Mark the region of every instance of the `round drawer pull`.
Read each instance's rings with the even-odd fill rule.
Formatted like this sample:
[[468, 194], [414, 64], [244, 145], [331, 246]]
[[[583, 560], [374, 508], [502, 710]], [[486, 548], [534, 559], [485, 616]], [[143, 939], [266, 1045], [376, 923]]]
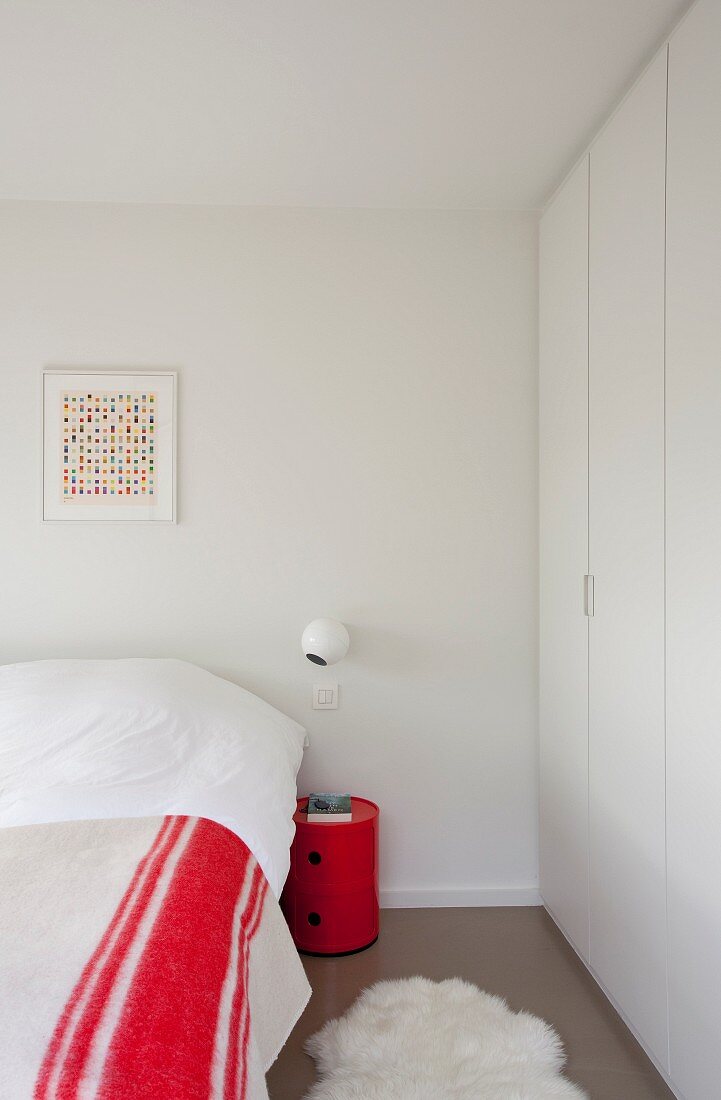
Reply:
[[317, 865], [321, 863], [322, 858], [320, 853], [316, 851], [311, 851], [308, 855], [308, 862], [313, 865]]
[[308, 923], [312, 926], [317, 926], [321, 924], [321, 919], [320, 914], [314, 912], [308, 913]]

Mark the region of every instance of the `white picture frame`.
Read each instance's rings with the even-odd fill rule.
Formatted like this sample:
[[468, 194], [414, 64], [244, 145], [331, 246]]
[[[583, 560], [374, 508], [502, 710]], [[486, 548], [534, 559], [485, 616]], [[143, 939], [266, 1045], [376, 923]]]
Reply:
[[123, 523], [176, 523], [176, 431], [177, 371], [58, 369], [44, 369], [42, 381], [43, 436], [42, 453], [42, 522]]

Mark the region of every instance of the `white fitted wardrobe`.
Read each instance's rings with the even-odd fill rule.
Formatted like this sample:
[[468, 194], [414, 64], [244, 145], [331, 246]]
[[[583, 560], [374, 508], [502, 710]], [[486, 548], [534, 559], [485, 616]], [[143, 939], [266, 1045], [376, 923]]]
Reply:
[[540, 299], [541, 577], [541, 893], [547, 907], [683, 1100], [721, 1098], [721, 599], [715, 581], [721, 558], [721, 0], [699, 0], [635, 86], [546, 210], [541, 221]]

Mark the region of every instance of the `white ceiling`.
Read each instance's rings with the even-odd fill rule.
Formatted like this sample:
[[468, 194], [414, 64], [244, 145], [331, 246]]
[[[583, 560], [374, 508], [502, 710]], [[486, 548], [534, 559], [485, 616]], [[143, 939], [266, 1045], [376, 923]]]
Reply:
[[679, 0], [0, 0], [0, 198], [421, 208], [534, 208], [541, 204], [689, 3]]

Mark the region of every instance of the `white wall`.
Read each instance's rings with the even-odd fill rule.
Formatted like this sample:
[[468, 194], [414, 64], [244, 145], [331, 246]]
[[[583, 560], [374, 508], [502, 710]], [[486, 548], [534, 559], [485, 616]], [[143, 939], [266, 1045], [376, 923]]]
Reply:
[[[528, 214], [270, 210], [16, 203], [0, 206], [0, 515], [0, 661], [57, 656], [174, 655], [237, 680], [307, 724], [311, 737], [300, 788], [349, 788], [378, 800], [383, 810], [382, 883], [388, 902], [504, 900], [486, 889], [530, 888], [508, 898], [528, 901], [536, 884], [536, 217]], [[47, 366], [177, 368], [179, 372], [179, 526], [40, 525], [40, 371]], [[350, 656], [325, 676], [341, 682], [341, 709], [324, 713], [310, 710], [310, 684], [321, 677], [300, 654], [300, 633], [310, 619], [327, 613], [347, 622], [353, 639]]]

